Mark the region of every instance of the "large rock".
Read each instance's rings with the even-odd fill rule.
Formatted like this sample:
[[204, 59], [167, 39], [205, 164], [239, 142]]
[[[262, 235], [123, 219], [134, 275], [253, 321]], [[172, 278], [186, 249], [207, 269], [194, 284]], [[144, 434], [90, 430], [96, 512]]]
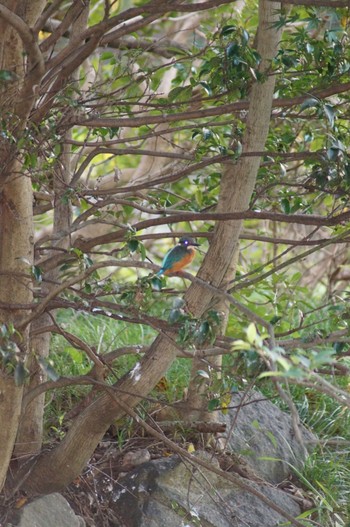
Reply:
[[18, 513], [17, 517], [12, 519], [10, 523], [6, 523], [4, 527], [11, 527], [15, 526], [20, 527], [85, 527], [85, 521], [80, 516], [76, 516], [74, 512], [65, 498], [59, 494], [55, 493], [39, 498], [25, 506]]
[[227, 448], [242, 457], [255, 473], [269, 482], [275, 484], [280, 483], [288, 477], [294, 467], [301, 469], [307, 456], [307, 441], [317, 438], [302, 425], [298, 426], [305, 444], [301, 444], [296, 438], [290, 415], [282, 411], [260, 393], [256, 391], [252, 391], [248, 394], [238, 393], [232, 397], [230, 407], [236, 407], [236, 409], [230, 409], [227, 415], [221, 416], [221, 420], [226, 423]]
[[[174, 456], [168, 459], [161, 459], [147, 463], [121, 479], [114, 487], [109, 504], [118, 520], [112, 527], [195, 527], [199, 525], [210, 527], [270, 527], [281, 524], [286, 520], [255, 496], [243, 490], [221, 477], [205, 469], [194, 467]], [[257, 489], [282, 509], [294, 517], [301, 513], [299, 507], [289, 495], [269, 485], [263, 485], [243, 480], [250, 485]], [[209, 454], [202, 453], [213, 465], [218, 466]]]
[[[112, 483], [106, 474], [108, 485], [103, 485], [103, 505], [111, 520], [103, 519], [112, 527], [226, 527], [274, 527], [285, 523], [286, 519], [254, 495], [211, 471], [182, 460], [177, 456], [146, 462]], [[248, 395], [235, 394], [230, 405], [236, 407], [221, 418], [227, 424], [226, 439], [226, 451], [217, 456], [204, 452], [196, 453], [215, 467], [221, 466], [234, 471], [235, 478], [240, 478], [239, 474], [247, 476], [241, 481], [263, 494], [283, 511], [295, 518], [301, 513], [299, 506], [290, 495], [274, 487], [289, 475], [292, 466], [301, 468], [307, 454], [305, 447], [296, 440], [289, 415], [283, 412], [257, 392], [252, 392]], [[25, 506], [17, 522], [8, 523], [5, 527], [16, 525], [20, 527], [83, 527], [84, 521], [75, 515], [65, 499], [56, 493], [39, 499]], [[301, 426], [301, 433], [306, 441], [315, 437]]]

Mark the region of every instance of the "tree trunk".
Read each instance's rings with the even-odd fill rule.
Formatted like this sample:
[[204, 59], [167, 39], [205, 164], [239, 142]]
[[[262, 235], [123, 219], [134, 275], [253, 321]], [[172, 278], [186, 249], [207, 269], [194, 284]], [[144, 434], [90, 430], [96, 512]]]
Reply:
[[[16, 140], [26, 125], [26, 119], [33, 103], [33, 92], [30, 88], [30, 82], [36, 82], [33, 76], [42, 73], [42, 62], [38, 63], [32, 54], [28, 52], [27, 65], [23, 62], [27, 51], [23, 44], [30, 33], [29, 26], [33, 24], [45, 5], [43, 1], [34, 0], [26, 2], [2, 2], [0, 14], [0, 69], [8, 70], [13, 76], [12, 81], [1, 85], [0, 94], [0, 105], [2, 109], [3, 129], [0, 146], [0, 164], [2, 168], [0, 183], [0, 314], [0, 321], [9, 327], [18, 325], [28, 314], [28, 310], [15, 308], [14, 304], [30, 304], [33, 299], [32, 290], [31, 267], [33, 263], [33, 233], [32, 188], [30, 178], [21, 174], [21, 167], [15, 158]], [[3, 485], [15, 441], [20, 411], [23, 387], [15, 385], [13, 374], [9, 374], [7, 367], [3, 366], [0, 378], [0, 422], [7, 425], [0, 428], [0, 491]], [[24, 363], [28, 348], [28, 330], [21, 335], [13, 335], [10, 339], [17, 350], [10, 359], [13, 368], [19, 363]], [[29, 83], [25, 82], [26, 67], [31, 78]], [[14, 13], [16, 6], [22, 22], [18, 25], [18, 16]], [[4, 346], [10, 342], [1, 342]]]
[[[112, 421], [121, 417], [126, 411], [106, 392], [97, 399], [79, 415], [72, 425], [66, 436], [57, 448], [38, 457], [26, 477], [24, 473], [18, 475], [17, 482], [23, 481], [21, 487], [32, 495], [56, 491], [64, 487], [80, 473], [101, 438]], [[132, 371], [115, 384], [116, 394], [123, 399], [123, 405], [134, 406], [151, 390], [168, 369], [175, 357], [177, 348], [169, 336], [160, 335], [155, 340], [149, 351]], [[233, 221], [218, 224], [215, 235], [199, 275], [202, 279], [218, 287], [225, 289], [225, 284], [235, 271], [235, 256], [237, 249], [241, 222]], [[254, 187], [260, 159], [252, 157], [235, 165], [228, 165], [223, 173], [219, 210], [227, 212], [247, 209]], [[244, 147], [245, 153], [264, 146], [270, 119], [272, 96], [274, 88], [274, 78], [269, 76], [266, 82], [253, 86]], [[281, 4], [265, 0], [260, 3], [259, 50], [264, 58], [262, 68], [266, 69], [270, 60], [277, 52], [280, 33], [271, 27]], [[201, 316], [211, 304], [213, 294], [199, 284], [192, 284], [185, 296], [186, 302], [194, 316]]]
[[[223, 290], [227, 290], [227, 286], [235, 276], [239, 250], [239, 237], [242, 227], [242, 220], [218, 223], [215, 230], [212, 243], [197, 277]], [[258, 156], [250, 156], [240, 158], [236, 164], [230, 163], [225, 169], [222, 176], [217, 212], [240, 212], [248, 209], [256, 181], [260, 160]], [[242, 143], [244, 153], [263, 151], [269, 128], [275, 82], [275, 75], [268, 75], [264, 82], [255, 82], [251, 88], [250, 100], [245, 132]], [[262, 58], [260, 72], [268, 72], [271, 60], [277, 53], [282, 31], [271, 26], [277, 21], [280, 4], [269, 0], [259, 2], [259, 25], [256, 37], [257, 50]], [[192, 410], [187, 413], [187, 419], [208, 419], [208, 415], [203, 415], [207, 406], [205, 395], [207, 391], [207, 382], [202, 378], [198, 379], [197, 371], [207, 368], [200, 359], [193, 359], [188, 399], [189, 406]], [[189, 311], [200, 317], [212, 303], [213, 293], [206, 289], [195, 283], [189, 290], [186, 298]], [[218, 299], [215, 308], [222, 315], [221, 332], [225, 332], [227, 323], [229, 306]], [[208, 363], [214, 370], [221, 367], [220, 358]]]
[[[30, 265], [33, 260], [33, 241], [32, 198], [31, 182], [27, 177], [17, 175], [17, 177], [9, 181], [1, 194], [0, 203], [0, 274], [1, 278], [0, 293], [0, 299], [1, 305], [22, 304], [30, 304], [32, 300], [32, 286], [30, 274]], [[15, 387], [13, 375], [9, 376], [3, 368], [3, 374], [0, 378], [0, 392], [3, 396], [0, 402], [0, 422], [7, 425], [0, 428], [0, 447], [1, 451], [0, 478], [0, 487], [1, 489], [6, 474], [16, 435], [20, 411], [23, 387]], [[3, 323], [17, 325], [29, 311], [13, 309], [14, 308], [0, 309], [0, 318]], [[18, 340], [16, 344], [18, 352], [12, 357], [13, 366], [16, 367], [17, 361], [24, 363], [28, 344], [28, 330]]]
[[[69, 245], [69, 234], [72, 213], [70, 201], [64, 199], [64, 195], [71, 180], [70, 159], [69, 145], [65, 145], [61, 156], [56, 165], [56, 169], [53, 176], [54, 193], [55, 199], [53, 229], [52, 233], [53, 243], [52, 257], [58, 256], [56, 249], [68, 249]], [[22, 413], [19, 426], [15, 452], [17, 456], [29, 456], [39, 452], [42, 445], [43, 421], [45, 394], [42, 394], [31, 402]], [[46, 373], [39, 367], [38, 358], [46, 359], [49, 354], [51, 338], [50, 333], [46, 332], [37, 334], [31, 338], [28, 368], [30, 373], [30, 380], [25, 389], [25, 394], [46, 380]], [[49, 294], [58, 277], [59, 269], [56, 267], [44, 275], [42, 290], [44, 297]], [[32, 323], [33, 331], [50, 326], [52, 322], [48, 314], [44, 313]]]

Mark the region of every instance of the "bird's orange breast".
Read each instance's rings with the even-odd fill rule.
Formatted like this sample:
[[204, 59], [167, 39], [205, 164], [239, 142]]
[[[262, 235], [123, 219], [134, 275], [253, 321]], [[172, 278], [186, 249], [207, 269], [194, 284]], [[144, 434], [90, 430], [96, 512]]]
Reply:
[[177, 272], [181, 270], [185, 267], [191, 263], [195, 256], [195, 251], [192, 247], [188, 247], [186, 253], [182, 259], [178, 261], [174, 262], [174, 263], [171, 268], [165, 271], [163, 275], [166, 275]]

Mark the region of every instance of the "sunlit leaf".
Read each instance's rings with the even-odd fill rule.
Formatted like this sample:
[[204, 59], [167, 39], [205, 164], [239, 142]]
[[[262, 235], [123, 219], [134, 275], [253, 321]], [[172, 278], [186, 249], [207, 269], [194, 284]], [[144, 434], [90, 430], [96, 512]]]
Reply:
[[246, 331], [247, 339], [250, 344], [254, 344], [257, 336], [257, 331], [256, 327], [254, 323], [250, 323]]

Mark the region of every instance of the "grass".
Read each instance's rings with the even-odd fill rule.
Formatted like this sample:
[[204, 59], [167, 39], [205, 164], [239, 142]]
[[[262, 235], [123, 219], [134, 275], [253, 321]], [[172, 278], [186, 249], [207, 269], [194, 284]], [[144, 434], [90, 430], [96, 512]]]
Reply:
[[[96, 316], [65, 310], [58, 314], [58, 323], [64, 330], [73, 334], [78, 337], [94, 349], [97, 354], [101, 356], [118, 348], [135, 345], [147, 346], [152, 342], [155, 332], [148, 327], [137, 324], [131, 325], [96, 315]], [[76, 376], [85, 375], [89, 373], [93, 365], [92, 361], [82, 352], [69, 344], [63, 336], [56, 334], [52, 337], [50, 357], [56, 372], [61, 376]], [[48, 394], [46, 413], [47, 433], [62, 436], [62, 428], [65, 414], [81, 400], [91, 389], [87, 386], [72, 386], [57, 391], [53, 394]], [[113, 382], [132, 368], [139, 359], [139, 354], [128, 354], [120, 357], [113, 365]]]
[[[321, 442], [310, 455], [299, 478], [305, 489], [310, 492], [315, 503], [316, 511], [313, 516], [313, 520], [323, 527], [350, 527], [350, 412], [330, 397], [298, 386], [291, 386], [291, 393], [303, 423], [318, 436]], [[58, 315], [60, 326], [82, 339], [101, 356], [117, 348], [134, 345], [150, 345], [156, 333], [148, 327], [137, 324], [132, 325], [102, 317], [64, 311]], [[49, 395], [47, 407], [48, 434], [61, 437], [64, 433], [64, 415], [89, 391], [88, 387], [73, 386]], [[60, 335], [53, 335], [51, 356], [56, 370], [60, 375], [72, 376], [88, 374], [92, 364], [85, 354], [73, 347]], [[191, 362], [187, 359], [176, 359], [166, 375], [166, 380], [151, 395], [162, 400], [171, 403], [182, 398], [189, 381]], [[132, 368], [139, 358], [138, 354], [129, 354], [119, 358], [113, 365], [115, 376], [114, 381]], [[118, 441], [121, 447], [130, 435], [130, 422], [124, 431], [120, 426]], [[266, 380], [260, 389], [267, 395], [275, 395]], [[342, 379], [343, 389], [347, 387], [347, 379]], [[232, 385], [238, 384], [232, 376]], [[277, 400], [276, 402], [285, 410], [282, 403]]]
[[[306, 490], [310, 493], [315, 504], [317, 518], [313, 518], [323, 527], [349, 527], [350, 523], [350, 413], [347, 407], [341, 405], [330, 397], [315, 391], [296, 386], [291, 386], [291, 394], [302, 421], [320, 440], [320, 444], [316, 446], [307, 459], [302, 472], [296, 474]], [[347, 380], [343, 378], [342, 383], [346, 385]]]

